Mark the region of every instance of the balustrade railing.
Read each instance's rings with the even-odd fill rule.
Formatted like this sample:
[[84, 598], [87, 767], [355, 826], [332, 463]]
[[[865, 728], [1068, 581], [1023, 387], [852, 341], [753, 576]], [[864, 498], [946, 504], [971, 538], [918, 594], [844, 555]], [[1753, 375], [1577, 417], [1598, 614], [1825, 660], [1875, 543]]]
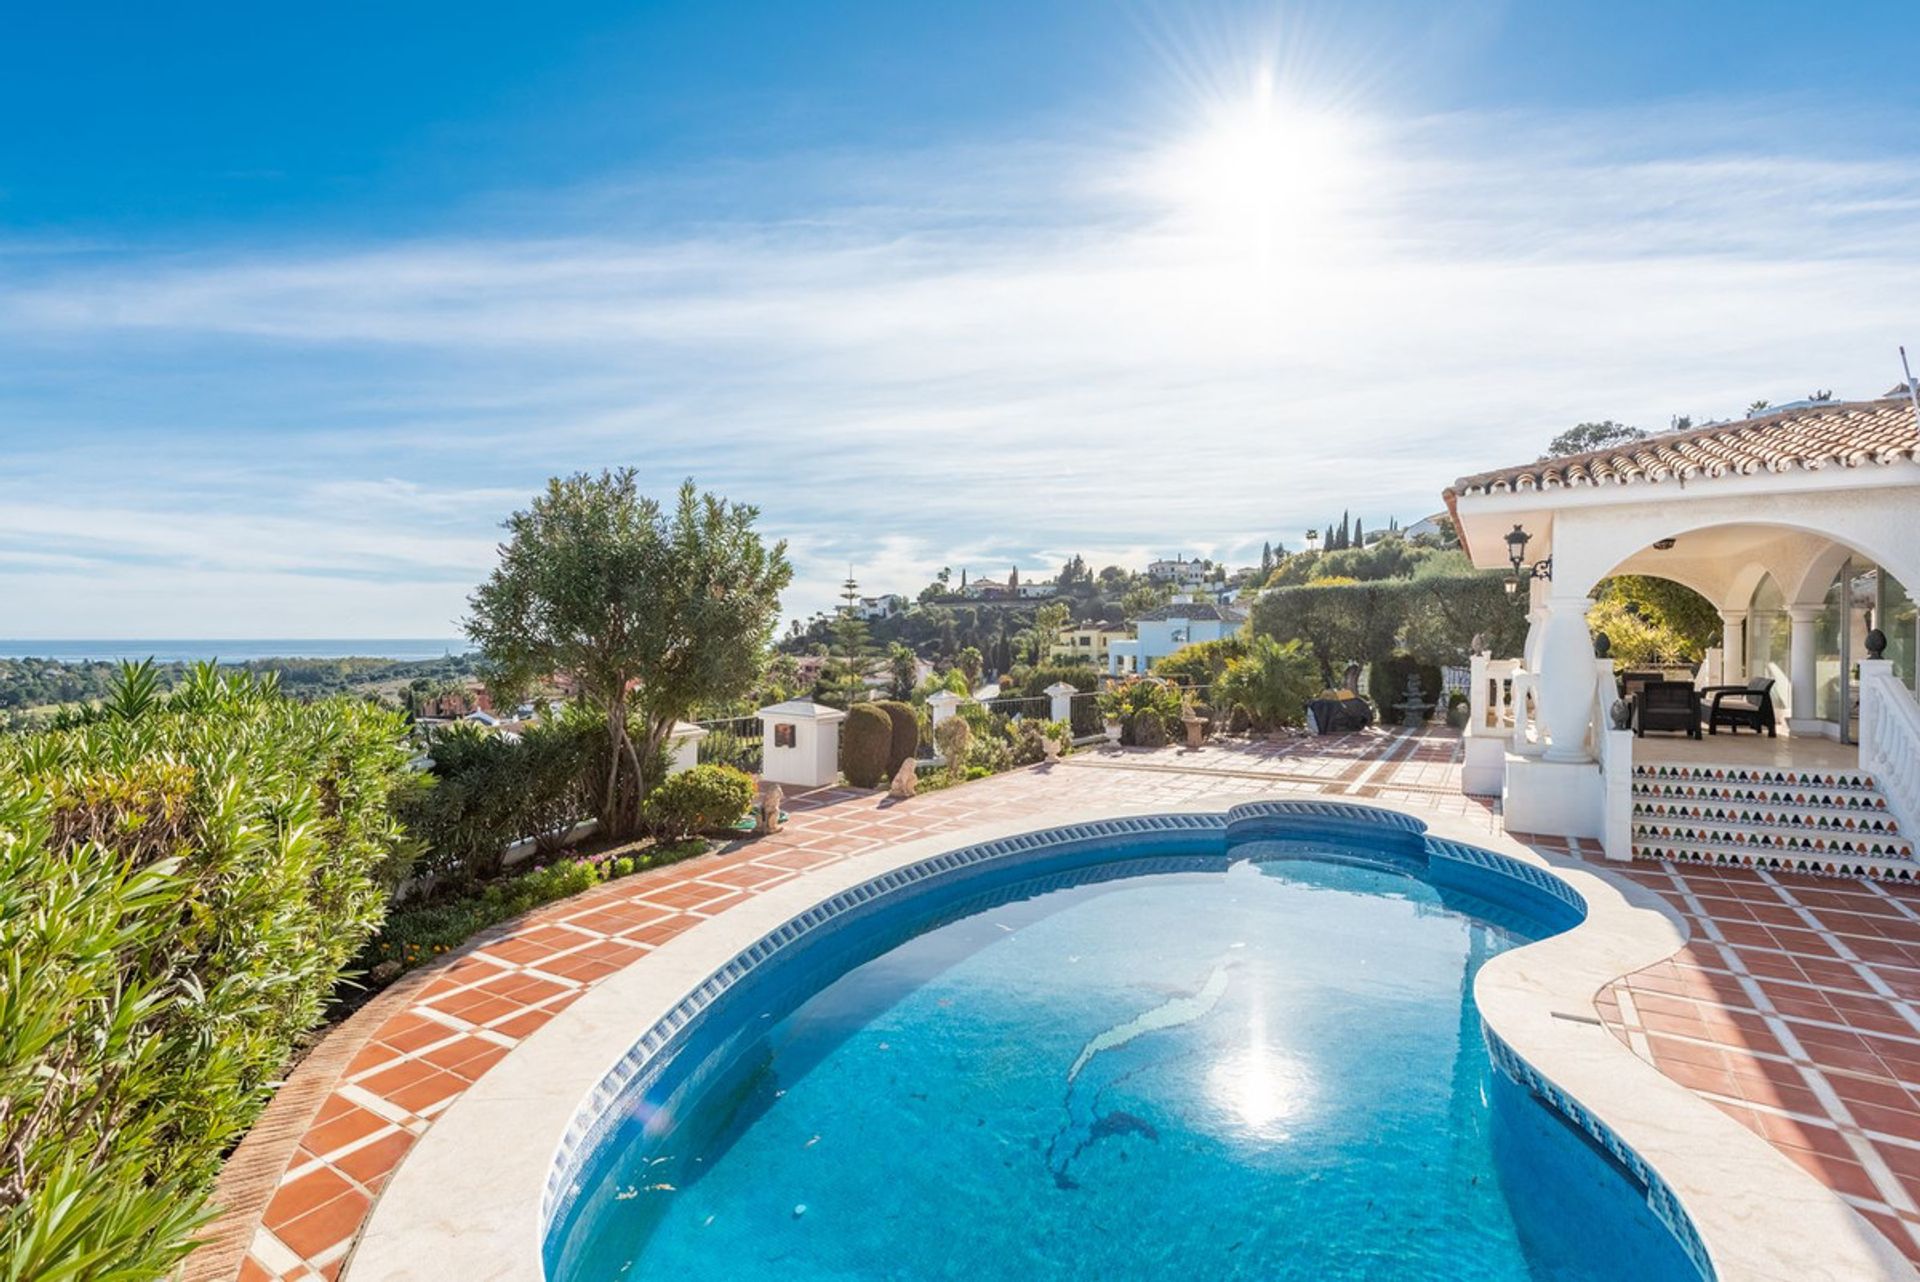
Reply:
[[1920, 702], [1894, 672], [1891, 662], [1871, 660], [1860, 662], [1860, 710], [1859, 733], [1861, 767], [1873, 777], [1902, 833], [1909, 840], [1920, 834]]

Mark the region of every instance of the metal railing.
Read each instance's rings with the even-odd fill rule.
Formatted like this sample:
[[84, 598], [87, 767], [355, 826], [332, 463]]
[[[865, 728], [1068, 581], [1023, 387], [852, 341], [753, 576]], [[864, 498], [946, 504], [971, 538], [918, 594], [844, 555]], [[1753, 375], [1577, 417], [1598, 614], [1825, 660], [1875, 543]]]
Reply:
[[728, 764], [757, 776], [763, 764], [764, 734], [760, 717], [740, 717], [694, 723], [707, 732], [698, 744], [697, 759], [699, 764]]

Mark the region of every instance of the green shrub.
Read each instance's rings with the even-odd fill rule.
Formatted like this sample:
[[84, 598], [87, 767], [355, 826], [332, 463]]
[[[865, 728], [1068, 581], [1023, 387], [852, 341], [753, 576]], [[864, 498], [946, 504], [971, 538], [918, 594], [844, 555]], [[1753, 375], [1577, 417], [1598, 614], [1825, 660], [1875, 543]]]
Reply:
[[893, 721], [885, 710], [873, 703], [859, 703], [849, 708], [841, 729], [841, 768], [848, 781], [857, 787], [874, 788], [887, 778], [887, 766], [893, 738]]
[[1232, 636], [1211, 641], [1192, 643], [1153, 664], [1153, 675], [1183, 686], [1211, 687], [1222, 678], [1229, 664], [1246, 653], [1247, 643], [1243, 636]]
[[[1107, 717], [1119, 720], [1122, 726], [1122, 743], [1137, 746], [1160, 746], [1167, 742], [1182, 714], [1180, 692], [1170, 684], [1152, 678], [1134, 677], [1109, 687], [1101, 694], [1099, 702], [1102, 711]], [[1151, 742], [1143, 744], [1140, 737], [1144, 730]], [[1157, 730], [1150, 728], [1151, 723], [1157, 723]]]
[[904, 762], [917, 757], [920, 743], [920, 726], [916, 712], [910, 704], [895, 700], [881, 702], [876, 705], [887, 714], [891, 722], [891, 737], [886, 769], [887, 778], [891, 778]]
[[748, 813], [756, 797], [756, 785], [751, 776], [731, 767], [719, 765], [699, 765], [668, 777], [649, 795], [643, 807], [643, 819], [661, 841], [680, 841], [701, 833], [728, 829]]
[[973, 739], [973, 732], [967, 720], [960, 716], [952, 716], [935, 727], [934, 736], [937, 748], [946, 759], [949, 774], [957, 777], [964, 774]]
[[528, 837], [536, 840], [539, 852], [549, 855], [559, 849], [577, 822], [590, 813], [592, 793], [586, 778], [598, 744], [605, 739], [604, 728], [586, 717], [564, 717], [545, 720], [515, 739], [466, 722], [446, 728], [431, 745], [433, 786], [408, 802], [400, 817], [423, 848], [416, 870], [444, 879], [471, 884], [497, 875], [508, 846]]
[[1386, 659], [1370, 664], [1368, 672], [1368, 688], [1379, 713], [1381, 726], [1399, 725], [1403, 714], [1398, 706], [1406, 697], [1406, 689], [1409, 676], [1417, 676], [1422, 698], [1428, 703], [1427, 716], [1431, 715], [1441, 697], [1443, 686], [1442, 672], [1437, 665], [1423, 662], [1409, 654], [1397, 653]]
[[220, 1159], [256, 1116], [298, 1038], [314, 1025], [343, 968], [381, 918], [387, 890], [404, 875], [409, 851], [392, 813], [396, 795], [411, 787], [402, 719], [360, 700], [289, 701], [271, 681], [218, 673], [209, 665], [195, 669], [169, 697], [159, 692], [150, 667], [128, 668], [104, 705], [45, 731], [0, 738], [0, 1156], [0, 1276], [23, 1279], [144, 1279], [165, 1276], [185, 1251]]
[[1298, 642], [1281, 643], [1262, 635], [1249, 642], [1242, 656], [1231, 661], [1219, 683], [1219, 698], [1237, 709], [1247, 710], [1249, 728], [1263, 732], [1304, 723], [1306, 703], [1314, 696], [1320, 678], [1312, 655]]
[[1070, 749], [1072, 735], [1068, 723], [1061, 721], [1045, 721], [1038, 718], [1027, 718], [1015, 724], [1010, 747], [1011, 764], [1015, 766], [1029, 765], [1045, 760], [1046, 742], [1050, 738], [1063, 754]]

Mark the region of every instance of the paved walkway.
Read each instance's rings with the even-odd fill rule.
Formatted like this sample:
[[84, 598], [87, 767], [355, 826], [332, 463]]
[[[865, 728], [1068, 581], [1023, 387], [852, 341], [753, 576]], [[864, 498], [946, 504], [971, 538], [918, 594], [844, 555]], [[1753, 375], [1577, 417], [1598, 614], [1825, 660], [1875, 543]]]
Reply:
[[1643, 1058], [1745, 1124], [1845, 1198], [1920, 1265], [1920, 888], [1855, 880], [1715, 870], [1689, 864], [1639, 863], [1626, 871], [1686, 916], [1693, 931], [1689, 944], [1671, 959], [1618, 981], [1596, 997], [1596, 1007], [1613, 1032]]
[[[206, 1246], [189, 1261], [187, 1282], [295, 1282], [336, 1278], [380, 1188], [420, 1136], [482, 1074], [591, 986], [686, 929], [804, 871], [914, 838], [961, 830], [983, 818], [1045, 822], [1061, 805], [1124, 793], [1134, 804], [1174, 804], [1257, 795], [1325, 795], [1377, 800], [1498, 823], [1489, 806], [1459, 794], [1459, 740], [1440, 729], [1417, 735], [1387, 732], [1186, 749], [1097, 751], [896, 803], [869, 791], [825, 790], [788, 800], [794, 818], [783, 832], [727, 851], [607, 884], [498, 930], [473, 949], [405, 979], [328, 1037], [297, 1071], [228, 1165], [215, 1199], [225, 1209]], [[1659, 985], [1669, 981], [1654, 968], [1621, 982], [1600, 997], [1600, 1012], [1637, 1051], [1723, 1107], [1754, 1108], [1739, 1091], [1714, 1093], [1686, 1078], [1671, 1029], [1634, 1022], [1679, 1015], [1661, 1007]], [[1842, 1001], [1867, 980], [1850, 970], [1804, 981], [1804, 990], [1832, 1003], [1829, 1038], [1801, 1036], [1793, 1045], [1814, 1074], [1846, 1072], [1841, 1036], [1866, 1036], [1864, 1021], [1896, 1007], [1912, 1020], [1906, 987], [1872, 1005]], [[1915, 1205], [1899, 1184], [1848, 1184], [1853, 1172], [1834, 1164], [1815, 1170], [1888, 1228]], [[1724, 894], [1697, 899], [1696, 936], [1749, 926], [1751, 904]], [[1819, 882], [1807, 891], [1901, 905], [1884, 924], [1898, 934], [1920, 903], [1910, 892], [1893, 901], [1852, 883]], [[1723, 1005], [1712, 991], [1688, 995], [1686, 1013], [1707, 1022], [1752, 1014], [1742, 988]], [[1775, 939], [1771, 958], [1786, 966], [1832, 961], [1831, 944]], [[1911, 1137], [1899, 1156], [1920, 1159], [1920, 1129], [1909, 1120], [1901, 1133]], [[1700, 1036], [1694, 1054], [1723, 1053], [1726, 1042]], [[1754, 895], [1777, 893], [1767, 879], [1746, 877]], [[1648, 865], [1634, 875], [1654, 880], [1679, 876]], [[1897, 978], [1874, 951], [1872, 965], [1890, 986]], [[1693, 966], [1699, 940], [1671, 966]], [[1902, 982], [1920, 986], [1920, 958]], [[1703, 884], [1706, 875], [1687, 870], [1688, 883]], [[1906, 931], [1920, 953], [1920, 926]], [[1912, 1251], [1911, 1234], [1894, 1239]]]

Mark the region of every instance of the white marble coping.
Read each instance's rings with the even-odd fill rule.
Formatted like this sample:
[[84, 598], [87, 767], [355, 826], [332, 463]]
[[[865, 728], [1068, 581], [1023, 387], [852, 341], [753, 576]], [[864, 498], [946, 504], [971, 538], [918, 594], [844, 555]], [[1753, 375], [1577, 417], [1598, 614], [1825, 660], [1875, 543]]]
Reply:
[[[1609, 981], [1668, 957], [1686, 941], [1685, 923], [1652, 892], [1571, 860], [1552, 860], [1468, 820], [1370, 800], [1360, 804], [1407, 813], [1426, 824], [1430, 835], [1476, 845], [1555, 872], [1586, 899], [1588, 918], [1568, 932], [1496, 956], [1476, 980], [1475, 1000], [1485, 1021], [1513, 1050], [1578, 1101], [1646, 1160], [1679, 1197], [1707, 1250], [1720, 1282], [1916, 1282], [1920, 1274], [1841, 1198], [1745, 1127], [1643, 1061], [1597, 1023], [1591, 998]], [[576, 1110], [644, 1033], [736, 954], [785, 922], [862, 882], [942, 853], [1038, 829], [1144, 814], [1223, 813], [1236, 801], [1275, 800], [1256, 795], [1187, 806], [1065, 805], [1045, 819], [978, 824], [812, 869], [685, 931], [599, 984], [523, 1042], [453, 1104], [426, 1133], [384, 1186], [343, 1275], [347, 1282], [544, 1282], [541, 1210], [546, 1183]]]

